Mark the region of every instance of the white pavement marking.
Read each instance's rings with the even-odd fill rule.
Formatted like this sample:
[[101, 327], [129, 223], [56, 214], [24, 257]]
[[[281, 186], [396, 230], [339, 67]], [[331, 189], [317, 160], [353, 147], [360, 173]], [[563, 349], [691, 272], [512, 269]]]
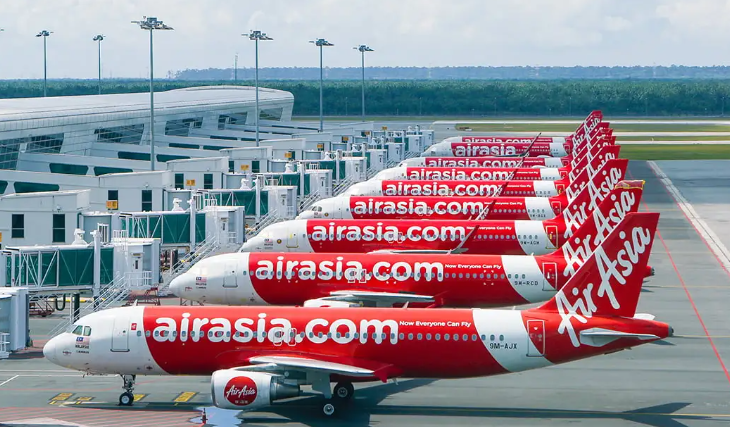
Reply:
[[2, 387], [4, 385], [17, 378], [20, 375], [16, 375], [7, 380], [1, 383], [0, 382], [0, 387]]
[[654, 172], [673, 197], [680, 208], [685, 214], [694, 227], [704, 240], [726, 270], [730, 272], [730, 251], [724, 246], [719, 238], [709, 226], [694, 209], [692, 205], [686, 200], [668, 177], [654, 161], [647, 161], [648, 165]]

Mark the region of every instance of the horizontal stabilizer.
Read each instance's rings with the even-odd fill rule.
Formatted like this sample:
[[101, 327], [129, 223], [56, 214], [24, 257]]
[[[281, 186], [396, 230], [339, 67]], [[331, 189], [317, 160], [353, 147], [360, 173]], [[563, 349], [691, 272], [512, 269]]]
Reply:
[[641, 334], [616, 331], [600, 328], [590, 328], [592, 329], [587, 329], [580, 332], [580, 340], [581, 344], [597, 347], [603, 346], [618, 339], [625, 338], [643, 340], [656, 340], [661, 338], [653, 334]]
[[655, 315], [650, 314], [646, 313], [638, 313], [634, 315], [635, 320], [636, 319], [644, 320], [648, 320], [650, 321], [655, 319]]

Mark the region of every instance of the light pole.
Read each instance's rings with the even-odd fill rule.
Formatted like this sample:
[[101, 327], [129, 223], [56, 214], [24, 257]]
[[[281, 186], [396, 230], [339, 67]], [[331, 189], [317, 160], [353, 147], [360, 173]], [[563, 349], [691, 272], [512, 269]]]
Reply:
[[328, 46], [335, 46], [331, 43], [320, 37], [319, 39], [309, 42], [314, 44], [320, 48], [320, 122], [319, 131], [323, 133], [323, 47]]
[[362, 45], [352, 48], [361, 52], [362, 68], [362, 91], [361, 89], [362, 95], [362, 121], [365, 122], [365, 52], [371, 52], [374, 50], [366, 45]]
[[150, 128], [150, 154], [151, 170], [155, 171], [155, 162], [154, 147], [155, 143], [154, 138], [154, 100], [153, 77], [153, 30], [173, 30], [173, 28], [163, 23], [155, 17], [149, 17], [143, 16], [143, 21], [130, 21], [133, 23], [139, 25], [142, 30], [149, 31], [150, 49], [149, 48], [150, 56]]
[[102, 77], [101, 60], [101, 41], [103, 41], [105, 37], [104, 35], [99, 34], [94, 37], [93, 40], [97, 42], [98, 46], [98, 93], [100, 96], [101, 92], [101, 81]]
[[260, 147], [259, 130], [259, 98], [258, 75], [258, 42], [261, 40], [267, 41], [268, 40], [274, 40], [270, 37], [264, 33], [258, 30], [251, 30], [250, 35], [243, 34], [244, 36], [248, 36], [250, 40], [255, 41], [255, 109], [256, 147]]
[[44, 74], [43, 93], [43, 97], [47, 97], [47, 56], [46, 51], [47, 53], [47, 47], [46, 38], [54, 32], [45, 30], [41, 30], [35, 37], [43, 37], [44, 61]]

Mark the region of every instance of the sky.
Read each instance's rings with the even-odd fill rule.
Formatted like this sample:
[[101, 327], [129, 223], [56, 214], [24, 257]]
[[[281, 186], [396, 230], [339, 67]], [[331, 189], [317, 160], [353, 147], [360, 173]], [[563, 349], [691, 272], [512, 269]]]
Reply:
[[103, 76], [142, 78], [149, 74], [149, 34], [129, 22], [153, 15], [175, 29], [154, 33], [155, 77], [165, 77], [176, 70], [232, 67], [237, 53], [239, 68], [253, 67], [255, 43], [240, 35], [254, 29], [263, 30], [276, 40], [260, 43], [260, 67], [318, 67], [318, 51], [307, 41], [323, 37], [336, 45], [324, 49], [324, 66], [337, 67], [360, 66], [360, 55], [352, 47], [365, 43], [376, 51], [367, 54], [367, 66], [494, 66], [517, 65], [541, 66], [640, 65], [730, 65], [730, 24], [730, 0], [264, 0], [0, 0], [0, 75], [0, 79], [43, 78], [43, 42], [34, 35], [44, 29], [54, 32], [48, 39], [48, 78], [95, 78], [97, 74], [97, 44], [91, 39], [100, 32], [107, 37], [102, 43]]

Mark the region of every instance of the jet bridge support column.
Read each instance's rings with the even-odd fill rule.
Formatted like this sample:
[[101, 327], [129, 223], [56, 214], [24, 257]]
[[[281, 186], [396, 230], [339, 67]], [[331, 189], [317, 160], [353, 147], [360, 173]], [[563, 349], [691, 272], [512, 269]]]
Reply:
[[91, 232], [93, 240], [93, 275], [92, 298], [92, 303], [94, 307], [94, 311], [96, 311], [100, 303], [101, 271], [101, 244], [99, 231], [96, 230]]
[[305, 196], [306, 198], [305, 189], [305, 179], [308, 179], [308, 177], [305, 173], [306, 168], [305, 167], [303, 162], [297, 162], [297, 166], [300, 177], [300, 183], [299, 190], [300, 200], [304, 199]]
[[255, 183], [255, 223], [258, 224], [261, 218], [261, 195], [262, 183], [263, 179], [261, 175], [256, 176], [254, 183]]
[[80, 293], [73, 293], [72, 296], [72, 300], [70, 306], [70, 324], [72, 324], [78, 320], [80, 311]]
[[[190, 219], [190, 250], [193, 251], [196, 246], [196, 208], [195, 197], [192, 197], [189, 203], [190, 209], [189, 207]], [[201, 194], [200, 200], [204, 200], [205, 195]]]

